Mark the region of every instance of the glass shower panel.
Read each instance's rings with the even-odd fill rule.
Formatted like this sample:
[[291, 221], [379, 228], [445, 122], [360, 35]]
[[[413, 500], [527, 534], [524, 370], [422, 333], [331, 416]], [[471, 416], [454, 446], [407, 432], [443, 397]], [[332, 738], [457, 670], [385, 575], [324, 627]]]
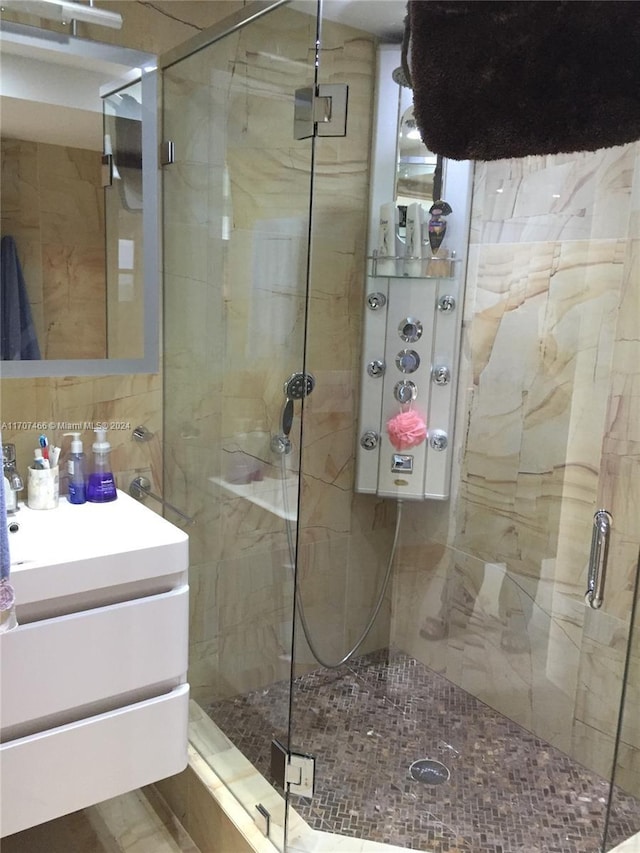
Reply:
[[626, 841], [625, 853], [640, 849], [640, 813], [625, 815], [624, 804], [629, 796], [640, 799], [640, 715], [638, 711], [640, 704], [640, 559], [639, 554], [636, 575], [635, 605], [632, 618], [630, 637], [626, 658], [615, 674], [624, 681], [623, 699], [618, 728], [612, 779], [612, 791], [603, 850], [608, 851], [617, 849], [620, 843]]
[[[175, 162], [164, 169], [164, 296], [165, 496], [197, 519], [190, 531], [191, 628], [189, 677], [192, 699], [191, 741], [255, 819], [259, 803], [270, 812], [272, 841], [283, 845], [284, 801], [252, 767], [267, 777], [272, 737], [288, 745], [289, 685], [292, 651], [294, 565], [290, 543], [296, 536], [301, 410], [298, 393], [283, 390], [291, 376], [303, 371], [312, 142], [293, 140], [294, 89], [314, 83], [316, 18], [283, 7], [272, 11], [169, 67], [164, 74], [164, 138], [175, 143]], [[231, 725], [244, 718], [252, 736], [245, 742], [237, 739]]]
[[[293, 807], [313, 829], [441, 853], [459, 849], [561, 850], [573, 853], [602, 848], [638, 546], [636, 482], [632, 477], [639, 359], [626, 350], [639, 338], [636, 185], [640, 171], [640, 145], [583, 153], [476, 164], [457, 421], [454, 471], [450, 501], [405, 502], [390, 597], [358, 655], [338, 669], [321, 666], [318, 659], [337, 663], [366, 625], [392, 549], [394, 512], [391, 502], [353, 493], [361, 318], [366, 291], [364, 211], [368, 202], [368, 135], [373, 102], [375, 44], [368, 33], [323, 20], [318, 81], [350, 85], [347, 136], [339, 140], [317, 140], [314, 176], [307, 365], [316, 378], [316, 389], [305, 403], [298, 561], [299, 594], [307, 625], [297, 623], [292, 718], [292, 742], [317, 757], [316, 788], [313, 799], [293, 798]], [[613, 528], [604, 605], [597, 611], [584, 604], [594, 515], [601, 506], [612, 511]], [[634, 827], [640, 814], [640, 791], [626, 789], [611, 806], [622, 826]]]

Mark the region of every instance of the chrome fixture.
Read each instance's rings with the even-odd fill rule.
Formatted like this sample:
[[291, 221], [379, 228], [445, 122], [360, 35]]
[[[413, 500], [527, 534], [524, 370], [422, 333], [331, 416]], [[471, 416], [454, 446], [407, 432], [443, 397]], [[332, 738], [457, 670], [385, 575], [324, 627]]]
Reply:
[[409, 349], [403, 349], [396, 355], [396, 366], [401, 372], [406, 374], [415, 372], [418, 368], [420, 364], [420, 356], [415, 350]]
[[398, 332], [400, 337], [404, 342], [411, 343], [418, 341], [421, 337], [423, 332], [423, 324], [417, 319], [410, 317], [405, 317], [400, 323], [398, 327]]
[[370, 309], [375, 311], [386, 306], [387, 299], [384, 293], [378, 292], [370, 293], [367, 298], [367, 304]]
[[443, 295], [438, 301], [437, 306], [439, 311], [446, 312], [450, 312], [454, 310], [456, 305], [456, 301], [454, 297], [450, 295]]
[[132, 435], [133, 439], [141, 443], [148, 442], [154, 437], [154, 433], [147, 428], [147, 427], [143, 425], [139, 425], [133, 429]]
[[448, 445], [448, 438], [446, 433], [442, 431], [436, 430], [431, 433], [429, 439], [429, 443], [431, 448], [437, 451], [442, 451], [446, 449]]
[[303, 87], [295, 90], [294, 113], [294, 139], [300, 140], [315, 136], [322, 137], [346, 137], [347, 122], [348, 85], [344, 84], [320, 84], [314, 87]]
[[361, 446], [366, 450], [371, 450], [375, 449], [378, 445], [379, 441], [379, 437], [378, 433], [372, 430], [368, 430], [361, 435], [360, 442]]
[[385, 371], [385, 366], [384, 361], [379, 359], [375, 359], [368, 363], [367, 367], [367, 371], [368, 375], [375, 378], [383, 376]]
[[145, 476], [137, 476], [131, 483], [129, 489], [129, 494], [136, 499], [143, 502], [149, 497], [157, 501], [170, 509], [189, 524], [195, 523], [195, 517], [186, 514], [171, 503], [160, 496], [150, 491], [150, 481]]
[[3, 456], [3, 475], [9, 483], [9, 490], [5, 497], [6, 509], [7, 513], [12, 513], [18, 511], [18, 501], [17, 494], [24, 489], [24, 482], [16, 467], [16, 454], [15, 445], [11, 443], [2, 446]]
[[591, 546], [588, 573], [588, 587], [585, 597], [585, 601], [593, 610], [602, 607], [608, 557], [610, 532], [613, 519], [610, 513], [604, 509], [600, 509], [594, 514]]
[[291, 375], [284, 385], [285, 402], [281, 417], [281, 433], [273, 436], [271, 440], [271, 448], [273, 452], [280, 454], [290, 453], [291, 449], [291, 443], [289, 436], [293, 423], [294, 401], [302, 399], [313, 391], [315, 384], [315, 377], [310, 373], [297, 372]]
[[432, 380], [435, 384], [440, 386], [447, 385], [450, 381], [450, 371], [448, 367], [444, 365], [435, 365], [432, 370]]
[[394, 395], [397, 401], [402, 404], [406, 404], [416, 399], [417, 395], [417, 388], [414, 382], [407, 380], [402, 380], [397, 383], [394, 388]]
[[88, 5], [70, 0], [3, 0], [2, 5], [3, 9], [9, 9], [39, 16], [46, 19], [64, 23], [71, 21], [79, 21], [107, 27], [114, 29], [122, 29], [122, 16], [118, 13], [95, 7], [91, 1]]

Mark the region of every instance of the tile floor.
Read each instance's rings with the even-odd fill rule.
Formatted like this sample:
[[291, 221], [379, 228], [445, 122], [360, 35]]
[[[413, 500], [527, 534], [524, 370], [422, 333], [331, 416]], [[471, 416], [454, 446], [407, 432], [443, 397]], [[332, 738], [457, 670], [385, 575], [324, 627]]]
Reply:
[[[294, 809], [315, 829], [436, 853], [598, 853], [609, 783], [405, 654], [383, 652], [364, 656], [335, 671], [318, 670], [297, 679], [293, 709], [294, 742], [318, 757], [314, 800], [293, 797]], [[286, 742], [287, 682], [215, 704], [207, 710], [215, 722], [265, 776], [269, 776], [270, 739], [275, 736]], [[640, 801], [617, 792], [607, 849], [640, 830]], [[423, 757], [443, 762], [451, 773], [449, 781], [434, 786], [411, 778], [409, 764]]]
[[3, 838], [0, 842], [1, 853], [199, 853], [198, 849], [158, 795], [149, 787], [111, 799], [100, 804], [62, 817]]

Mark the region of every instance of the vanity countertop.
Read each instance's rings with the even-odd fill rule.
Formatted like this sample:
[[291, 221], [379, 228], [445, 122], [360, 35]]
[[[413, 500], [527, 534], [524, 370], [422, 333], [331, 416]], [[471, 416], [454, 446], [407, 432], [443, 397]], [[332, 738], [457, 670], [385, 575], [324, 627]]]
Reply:
[[186, 571], [188, 564], [188, 535], [183, 531], [125, 493], [118, 491], [118, 498], [110, 503], [73, 505], [62, 497], [56, 510], [34, 510], [23, 504], [10, 521], [18, 523], [19, 531], [8, 533], [11, 559], [11, 580], [18, 606], [109, 587], [117, 587]]

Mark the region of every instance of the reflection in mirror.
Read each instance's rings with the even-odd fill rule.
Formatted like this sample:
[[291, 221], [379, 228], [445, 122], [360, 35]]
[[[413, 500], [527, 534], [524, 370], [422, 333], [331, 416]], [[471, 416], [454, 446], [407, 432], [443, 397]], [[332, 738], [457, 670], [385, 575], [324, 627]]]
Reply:
[[434, 178], [437, 162], [437, 155], [429, 151], [423, 143], [414, 118], [413, 106], [409, 106], [400, 116], [398, 132], [398, 159], [396, 177], [396, 196], [398, 204], [407, 204], [413, 201], [433, 201]]
[[156, 371], [157, 367], [157, 153], [155, 57], [141, 52], [2, 21], [0, 48], [2, 64], [2, 120], [0, 145], [2, 154], [2, 279], [0, 323], [3, 377]]

